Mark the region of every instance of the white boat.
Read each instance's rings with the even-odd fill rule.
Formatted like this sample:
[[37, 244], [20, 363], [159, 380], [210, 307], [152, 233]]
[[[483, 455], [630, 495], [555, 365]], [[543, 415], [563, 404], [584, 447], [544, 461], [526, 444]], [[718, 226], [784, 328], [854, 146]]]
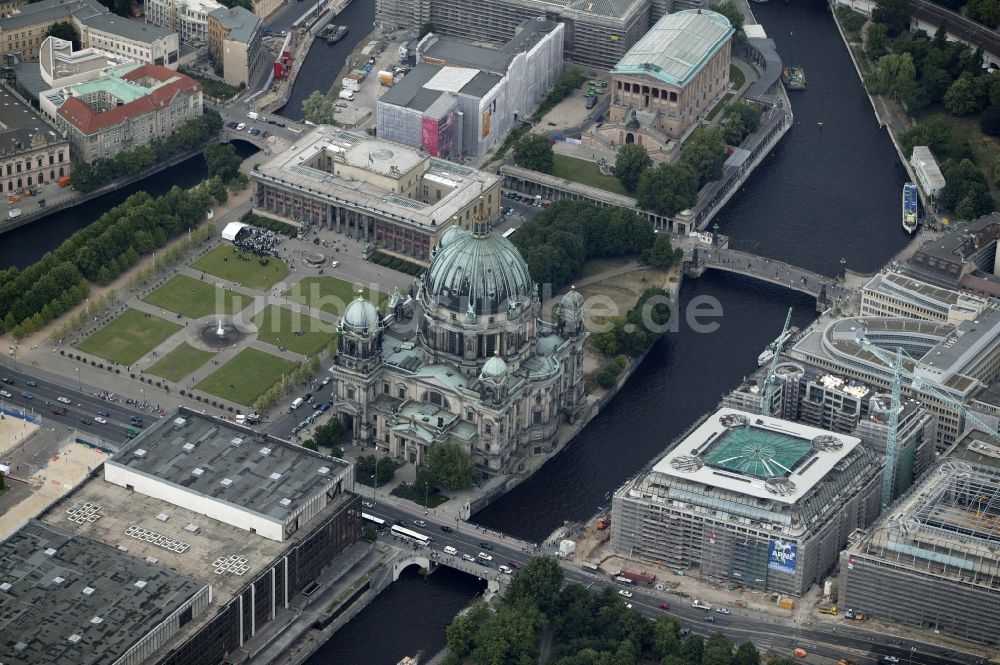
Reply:
[[758, 357], [758, 365], [762, 366], [770, 362], [774, 357], [775, 352], [778, 347], [784, 345], [784, 343], [798, 331], [797, 327], [792, 326], [783, 334], [769, 344], [765, 348]]

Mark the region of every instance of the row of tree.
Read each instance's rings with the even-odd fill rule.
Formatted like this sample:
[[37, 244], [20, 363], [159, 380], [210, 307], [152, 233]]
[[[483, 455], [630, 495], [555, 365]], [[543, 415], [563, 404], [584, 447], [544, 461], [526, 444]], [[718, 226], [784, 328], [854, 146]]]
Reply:
[[140, 257], [162, 246], [170, 239], [197, 226], [203, 220], [213, 201], [211, 189], [203, 185], [189, 191], [175, 187], [165, 195], [155, 199], [145, 192], [138, 192], [104, 214], [96, 221], [73, 234], [54, 251], [46, 253], [40, 260], [23, 270], [13, 267], [0, 272], [0, 332], [12, 332], [18, 338], [31, 334], [84, 299], [89, 291], [89, 281], [105, 285], [139, 261]]
[[306, 362], [300, 363], [287, 375], [283, 375], [280, 380], [273, 384], [254, 401], [253, 408], [259, 413], [263, 413], [274, 407], [286, 395], [304, 385], [308, 384], [310, 379], [321, 371], [321, 364], [318, 356], [313, 355]]
[[134, 176], [155, 163], [182, 153], [200, 148], [217, 136], [222, 126], [222, 119], [215, 111], [208, 111], [201, 116], [187, 121], [166, 139], [156, 139], [148, 145], [124, 151], [112, 158], [99, 158], [90, 164], [82, 162], [74, 166], [72, 177], [73, 184], [78, 191], [89, 192], [99, 188], [123, 176]]
[[562, 200], [554, 203], [522, 226], [512, 239], [527, 263], [532, 275], [538, 283], [551, 284], [554, 291], [568, 283], [578, 272], [588, 258], [621, 256], [640, 253], [653, 246], [655, 237], [651, 224], [634, 213], [620, 208], [600, 208], [585, 202]]
[[[626, 605], [613, 588], [607, 587], [598, 593], [592, 593], [578, 583], [563, 585], [563, 574], [557, 560], [547, 557], [537, 557], [513, 577], [506, 592], [493, 609], [482, 601], [476, 601], [469, 610], [453, 620], [446, 630], [448, 653], [446, 665], [470, 662], [480, 665], [534, 664], [538, 657], [541, 631], [546, 627], [552, 631], [552, 647], [547, 662], [551, 665], [636, 665], [651, 657], [663, 665], [760, 665], [760, 653], [750, 641], [736, 647], [725, 635], [717, 634], [707, 640], [696, 634], [683, 635], [675, 617], [665, 614], [653, 622]], [[789, 665], [789, 660], [774, 660], [771, 665]]]

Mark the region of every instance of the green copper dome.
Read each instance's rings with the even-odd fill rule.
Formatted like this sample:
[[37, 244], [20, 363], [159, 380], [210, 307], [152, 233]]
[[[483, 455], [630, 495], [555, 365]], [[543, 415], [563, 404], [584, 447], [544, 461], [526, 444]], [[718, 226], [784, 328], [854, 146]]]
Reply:
[[378, 311], [374, 304], [364, 299], [359, 295], [357, 299], [351, 301], [347, 308], [343, 317], [343, 321], [344, 325], [357, 331], [364, 331], [378, 323], [379, 319]]
[[426, 274], [424, 284], [428, 295], [442, 306], [456, 312], [466, 313], [472, 310], [477, 314], [504, 312], [511, 303], [527, 301], [531, 297], [533, 284], [526, 262], [510, 241], [492, 232], [487, 225], [472, 232], [463, 231], [454, 235], [436, 253]]

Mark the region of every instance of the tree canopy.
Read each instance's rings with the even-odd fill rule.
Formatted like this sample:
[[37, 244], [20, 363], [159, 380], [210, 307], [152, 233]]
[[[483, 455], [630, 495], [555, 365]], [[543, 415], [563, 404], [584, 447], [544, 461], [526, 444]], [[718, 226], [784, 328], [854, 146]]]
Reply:
[[513, 155], [516, 162], [521, 167], [545, 173], [551, 173], [554, 165], [553, 151], [548, 138], [540, 134], [528, 133], [523, 136], [514, 144]]
[[334, 115], [333, 104], [320, 90], [315, 90], [302, 102], [302, 109], [306, 120], [315, 124], [332, 124], [334, 121]]
[[722, 167], [726, 158], [726, 150], [721, 131], [717, 128], [705, 126], [700, 126], [694, 130], [684, 142], [679, 155], [679, 162], [690, 166], [698, 177], [698, 190], [709, 182], [720, 179], [722, 172]]
[[[390, 456], [386, 455], [378, 458], [375, 454], [359, 456], [355, 463], [355, 477], [356, 481], [368, 486], [380, 486], [384, 485], [393, 479], [396, 469], [395, 461]], [[377, 471], [377, 478], [373, 478]]]
[[910, 22], [910, 15], [909, 0], [878, 0], [872, 15], [873, 21], [885, 25], [889, 36], [892, 37], [900, 34], [908, 30]]
[[745, 138], [758, 130], [761, 123], [762, 114], [761, 109], [758, 105], [741, 101], [728, 105], [724, 113], [723, 139], [727, 145], [739, 146]]
[[456, 443], [440, 443], [431, 446], [428, 452], [428, 458], [427, 467], [431, 477], [437, 484], [448, 489], [455, 490], [461, 489], [471, 486], [475, 480], [475, 470], [471, 457]]
[[654, 243], [654, 233], [650, 222], [629, 211], [619, 208], [600, 208], [589, 203], [561, 200], [544, 209], [533, 219], [523, 224], [512, 240], [524, 258], [535, 281], [541, 284], [551, 284], [555, 291], [573, 279], [587, 259], [597, 257], [610, 257], [640, 253]]
[[671, 216], [696, 204], [699, 187], [698, 173], [686, 163], [661, 163], [656, 167], [645, 171], [640, 179], [636, 194], [637, 206], [651, 210], [661, 215]]
[[242, 159], [232, 144], [216, 144], [208, 145], [204, 153], [204, 157], [209, 177], [218, 177], [224, 182], [230, 182], [238, 176]]
[[49, 27], [45, 34], [47, 36], [51, 36], [71, 42], [73, 50], [75, 51], [81, 48], [80, 34], [73, 25], [66, 21], [57, 21]]
[[947, 160], [940, 167], [946, 183], [939, 196], [939, 203], [945, 208], [952, 211], [959, 219], [970, 220], [991, 212], [995, 207], [985, 176], [968, 158], [959, 161]]
[[625, 189], [630, 192], [634, 192], [638, 185], [642, 173], [652, 166], [652, 161], [644, 147], [637, 144], [624, 144], [618, 150], [615, 157], [614, 173]]

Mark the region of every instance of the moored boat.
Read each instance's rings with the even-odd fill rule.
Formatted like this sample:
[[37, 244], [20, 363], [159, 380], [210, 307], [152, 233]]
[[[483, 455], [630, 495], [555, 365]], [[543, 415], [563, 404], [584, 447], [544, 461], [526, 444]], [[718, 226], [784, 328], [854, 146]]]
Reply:
[[902, 220], [902, 226], [907, 232], [912, 234], [916, 230], [918, 223], [918, 197], [917, 186], [911, 182], [904, 183], [902, 194], [902, 208], [901, 212]]
[[803, 90], [806, 86], [805, 68], [794, 66], [783, 68], [782, 75], [782, 79], [787, 89], [792, 90]]

